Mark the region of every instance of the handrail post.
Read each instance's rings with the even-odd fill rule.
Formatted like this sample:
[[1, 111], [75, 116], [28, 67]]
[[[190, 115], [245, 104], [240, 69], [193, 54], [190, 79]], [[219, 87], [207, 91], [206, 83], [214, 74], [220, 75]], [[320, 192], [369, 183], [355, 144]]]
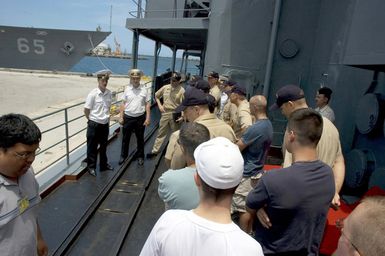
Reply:
[[66, 141], [65, 139], [66, 143], [66, 159], [67, 165], [68, 167], [70, 163], [69, 154], [69, 137], [68, 120], [68, 113], [67, 108], [64, 109], [65, 121], [65, 135]]
[[154, 53], [154, 60], [153, 71], [152, 88], [152, 103], [154, 102], [156, 89], [156, 79], [157, 75], [158, 67], [159, 56], [161, 48], [161, 43], [157, 41], [155, 42]]
[[176, 60], [177, 48], [175, 44], [172, 49], [173, 53], [171, 67], [172, 72], [176, 72], [175, 71]]

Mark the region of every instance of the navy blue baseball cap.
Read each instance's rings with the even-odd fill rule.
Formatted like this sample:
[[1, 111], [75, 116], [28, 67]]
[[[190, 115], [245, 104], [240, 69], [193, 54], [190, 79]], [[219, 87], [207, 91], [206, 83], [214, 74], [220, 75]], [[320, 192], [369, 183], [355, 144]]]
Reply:
[[238, 83], [233, 80], [230, 79], [223, 82], [223, 84], [224, 86], [228, 86], [232, 87], [236, 85], [238, 85], [236, 84]]
[[184, 98], [182, 102], [175, 110], [176, 113], [178, 113], [185, 110], [188, 106], [205, 105], [209, 104], [211, 99], [208, 97], [212, 96], [206, 93], [205, 93], [201, 90], [194, 87], [191, 87], [186, 90], [184, 94]]
[[219, 75], [216, 71], [212, 71], [208, 73], [207, 77], [212, 77], [218, 79], [219, 79]]
[[178, 72], [173, 72], [171, 76], [171, 80], [180, 81], [181, 79], [181, 74]]
[[187, 83], [188, 83], [188, 85], [196, 87], [195, 86], [196, 82], [203, 79], [201, 76], [196, 75], [192, 75], [190, 79]]
[[245, 87], [240, 85], [236, 83], [235, 83], [230, 91], [231, 93], [235, 93], [241, 95], [246, 96], [246, 89]]
[[205, 80], [202, 79], [197, 81], [196, 82], [194, 86], [196, 88], [201, 90], [206, 93], [209, 93], [210, 89], [210, 87], [209, 83]]
[[291, 101], [295, 101], [301, 99], [305, 97], [304, 94], [303, 90], [299, 87], [295, 85], [285, 85], [277, 91], [276, 96], [276, 102], [272, 105], [270, 106], [270, 110], [274, 110], [278, 109], [285, 103]]

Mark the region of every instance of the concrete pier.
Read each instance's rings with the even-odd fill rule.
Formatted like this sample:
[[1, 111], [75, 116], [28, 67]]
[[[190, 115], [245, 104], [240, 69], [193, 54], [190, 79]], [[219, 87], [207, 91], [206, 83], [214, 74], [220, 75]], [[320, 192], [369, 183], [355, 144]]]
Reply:
[[[85, 151], [86, 131], [78, 132], [86, 127], [86, 119], [83, 115], [83, 104], [89, 92], [98, 85], [96, 76], [77, 73], [61, 72], [62, 73], [43, 71], [19, 70], [0, 69], [0, 115], [11, 113], [19, 113], [24, 114], [32, 118], [37, 118], [74, 105], [79, 104], [67, 110], [68, 120], [76, 119], [68, 124], [68, 134], [72, 137], [69, 141], [69, 151], [76, 149], [70, 156], [69, 165], [66, 162], [66, 153], [67, 149], [66, 142], [62, 142], [54, 147], [50, 148], [53, 145], [58, 143], [66, 138], [66, 130], [64, 125], [65, 119], [65, 112], [61, 111], [43, 118], [39, 118], [35, 122], [39, 127], [43, 133], [40, 147], [43, 152], [37, 155], [33, 165], [34, 170], [37, 175], [38, 181], [43, 188], [50, 185], [51, 181], [69, 172], [73, 169], [80, 168], [80, 163], [76, 160], [85, 158]], [[112, 75], [109, 80], [108, 87], [112, 92], [121, 92], [129, 82], [128, 76]], [[110, 133], [119, 126], [112, 120], [110, 125], [114, 125], [115, 129], [110, 129]], [[61, 126], [50, 131], [46, 131], [57, 126]], [[117, 94], [118, 101], [121, 94]], [[72, 166], [75, 162], [76, 166]]]
[[[83, 73], [68, 73], [42, 72], [21, 70], [17, 71], [9, 71], [6, 69], [0, 69], [0, 115], [13, 112], [25, 114], [32, 118], [46, 114], [58, 109], [84, 101], [88, 93], [97, 86], [97, 80], [95, 76], [87, 76]], [[126, 76], [114, 76], [113, 74], [109, 80], [108, 87], [111, 91], [123, 90], [125, 85], [129, 83], [129, 78]]]

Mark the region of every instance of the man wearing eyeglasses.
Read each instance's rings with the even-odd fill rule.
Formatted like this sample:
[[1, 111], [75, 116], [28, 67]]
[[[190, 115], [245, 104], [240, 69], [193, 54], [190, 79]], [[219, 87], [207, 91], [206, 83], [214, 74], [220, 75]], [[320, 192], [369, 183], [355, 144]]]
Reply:
[[384, 237], [385, 223], [384, 219], [385, 213], [385, 196], [374, 196], [372, 197], [366, 197], [346, 219], [339, 221], [339, 228], [341, 228], [341, 237], [339, 238], [337, 251], [332, 255], [339, 256], [356, 256], [363, 255], [368, 256], [385, 255], [385, 244]]
[[100, 161], [100, 171], [114, 170], [108, 163], [106, 151], [108, 140], [109, 131], [110, 109], [112, 102], [112, 96], [111, 91], [107, 89], [108, 80], [111, 73], [111, 70], [100, 70], [97, 74], [98, 87], [94, 89], [88, 94], [84, 108], [84, 112], [85, 116], [88, 120], [87, 133], [87, 169], [90, 175], [96, 176], [97, 150], [98, 145], [100, 145], [99, 151]]
[[39, 129], [28, 117], [18, 114], [8, 114], [0, 117], [0, 255], [4, 256], [11, 255], [48, 255], [48, 249], [46, 244], [42, 237], [40, 229], [37, 220], [37, 206], [40, 201], [39, 191], [39, 187], [34, 175], [32, 164], [39, 149], [39, 143], [41, 139], [41, 133]]

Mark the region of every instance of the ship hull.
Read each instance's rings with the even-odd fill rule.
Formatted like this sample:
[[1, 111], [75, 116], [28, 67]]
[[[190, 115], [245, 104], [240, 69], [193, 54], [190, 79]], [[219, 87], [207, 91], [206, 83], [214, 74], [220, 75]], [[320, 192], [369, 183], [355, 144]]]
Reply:
[[96, 46], [108, 36], [111, 32], [84, 31], [66, 30], [35, 28], [16, 27], [6, 26], [0, 26], [0, 67], [6, 68], [27, 69], [67, 71], [77, 63]]

